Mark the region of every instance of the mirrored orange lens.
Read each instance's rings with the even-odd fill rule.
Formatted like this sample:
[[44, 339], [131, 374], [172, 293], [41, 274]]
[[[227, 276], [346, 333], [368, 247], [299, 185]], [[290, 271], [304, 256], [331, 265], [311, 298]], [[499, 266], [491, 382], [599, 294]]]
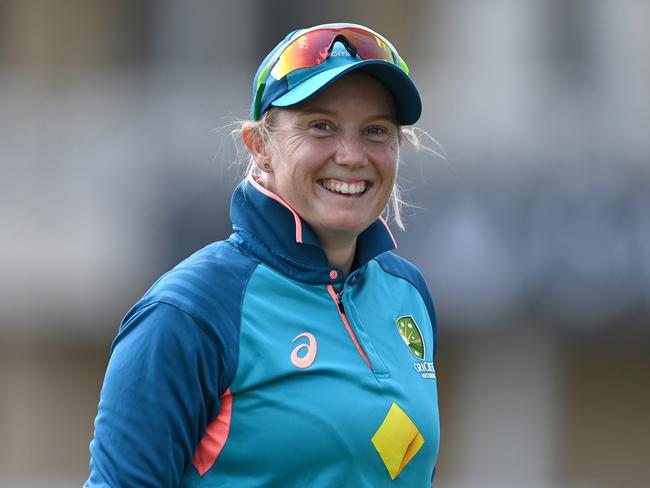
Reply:
[[330, 30], [320, 30], [307, 33], [299, 37], [295, 40], [283, 51], [271, 73], [276, 79], [280, 79], [289, 73], [298, 69], [315, 66], [323, 62], [327, 57], [329, 53], [329, 48], [336, 34]]
[[349, 28], [342, 35], [352, 43], [361, 57], [364, 59], [377, 59], [395, 63], [396, 60], [392, 50], [385, 42], [378, 37], [360, 29]]

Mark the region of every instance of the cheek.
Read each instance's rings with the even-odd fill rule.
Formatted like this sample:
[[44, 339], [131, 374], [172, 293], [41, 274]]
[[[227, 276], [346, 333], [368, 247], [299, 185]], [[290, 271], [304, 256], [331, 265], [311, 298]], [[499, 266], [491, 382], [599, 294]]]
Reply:
[[304, 207], [305, 203], [310, 200], [311, 190], [311, 184], [310, 173], [306, 171], [305, 164], [294, 159], [293, 161], [284, 161], [279, 164], [273, 175], [276, 190], [276, 194], [286, 201], [291, 207], [298, 211]]
[[374, 155], [375, 159], [378, 163], [378, 168], [384, 178], [394, 182], [397, 172], [397, 161], [399, 156], [399, 152], [397, 148], [392, 146], [387, 146], [382, 149], [384, 150], [377, 151]]

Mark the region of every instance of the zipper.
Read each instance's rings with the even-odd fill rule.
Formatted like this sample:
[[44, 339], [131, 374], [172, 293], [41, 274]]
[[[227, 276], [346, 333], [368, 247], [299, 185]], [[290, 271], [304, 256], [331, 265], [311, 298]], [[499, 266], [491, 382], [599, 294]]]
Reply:
[[336, 293], [337, 300], [337, 304], [339, 309], [339, 312], [344, 315], [345, 313], [344, 306], [342, 300], [343, 295], [344, 291], [344, 287], [341, 287], [341, 290]]
[[353, 342], [359, 353], [369, 368], [372, 370], [372, 366], [367, 356], [363, 350], [346, 316], [342, 300], [343, 296], [344, 288], [343, 286], [339, 292], [335, 291], [332, 285], [327, 285], [328, 292], [335, 303], [341, 319]]

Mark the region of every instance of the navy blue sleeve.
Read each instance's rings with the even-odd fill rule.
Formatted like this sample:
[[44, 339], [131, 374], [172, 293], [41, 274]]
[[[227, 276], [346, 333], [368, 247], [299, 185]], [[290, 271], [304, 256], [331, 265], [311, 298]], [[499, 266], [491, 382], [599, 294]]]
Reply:
[[194, 452], [209, 421], [217, 414], [220, 404], [219, 380], [221, 359], [214, 340], [189, 314], [170, 304], [154, 302], [137, 311], [123, 325], [115, 341], [101, 392], [93, 439], [91, 443], [90, 475], [84, 487], [178, 487], [185, 470], [192, 461]]

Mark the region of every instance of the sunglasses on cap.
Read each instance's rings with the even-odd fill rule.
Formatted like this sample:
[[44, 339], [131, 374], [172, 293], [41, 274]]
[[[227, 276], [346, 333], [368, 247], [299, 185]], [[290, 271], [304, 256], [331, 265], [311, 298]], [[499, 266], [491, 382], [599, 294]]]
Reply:
[[404, 73], [409, 74], [409, 68], [392, 44], [384, 37], [372, 30], [360, 25], [345, 23], [320, 25], [303, 31], [299, 31], [283, 45], [279, 48], [260, 73], [256, 88], [253, 115], [254, 121], [259, 118], [262, 98], [269, 75], [278, 81], [297, 69], [314, 67], [322, 63], [330, 56], [335, 42], [341, 42], [353, 58], [357, 56], [363, 60], [382, 60], [399, 67]]

